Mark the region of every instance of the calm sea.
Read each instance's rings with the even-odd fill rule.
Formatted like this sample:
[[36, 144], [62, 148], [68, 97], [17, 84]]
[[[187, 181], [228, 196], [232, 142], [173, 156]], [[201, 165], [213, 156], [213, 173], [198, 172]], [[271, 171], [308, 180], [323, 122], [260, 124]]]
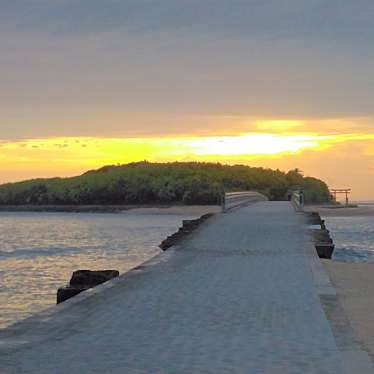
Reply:
[[[353, 216], [351, 217], [324, 217], [328, 228], [334, 241], [336, 248], [332, 259], [346, 262], [374, 262], [374, 216]], [[363, 206], [367, 205], [374, 206], [374, 202], [366, 202], [364, 203], [359, 203], [359, 206]]]
[[176, 231], [183, 219], [197, 218], [189, 215], [125, 213], [121, 214], [67, 213], [0, 213], [0, 327], [4, 327], [56, 303], [56, 288], [67, 283], [73, 271], [79, 269], [116, 269], [123, 272], [148, 259], [159, 252], [158, 245], [166, 236]]

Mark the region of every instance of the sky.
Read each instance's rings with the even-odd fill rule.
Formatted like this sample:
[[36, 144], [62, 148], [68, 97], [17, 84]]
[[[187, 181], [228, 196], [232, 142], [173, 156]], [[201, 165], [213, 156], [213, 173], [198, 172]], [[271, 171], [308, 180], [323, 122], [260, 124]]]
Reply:
[[374, 199], [374, 101], [374, 2], [370, 0], [198, 0], [18, 0], [0, 2], [0, 183], [38, 177], [77, 175], [87, 170], [105, 165], [144, 160], [154, 161], [197, 160], [278, 168], [284, 171], [298, 167], [306, 174], [322, 178], [333, 188], [353, 188], [353, 199]]

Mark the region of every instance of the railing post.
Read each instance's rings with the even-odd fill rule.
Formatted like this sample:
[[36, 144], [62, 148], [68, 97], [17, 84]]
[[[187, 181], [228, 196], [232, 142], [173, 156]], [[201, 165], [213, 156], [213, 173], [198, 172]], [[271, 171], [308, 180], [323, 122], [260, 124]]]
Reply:
[[226, 208], [226, 197], [225, 197], [226, 195], [224, 187], [222, 185], [221, 190], [221, 202], [222, 212], [225, 212]]
[[300, 207], [303, 208], [304, 206], [304, 201], [305, 203], [304, 198], [304, 193], [301, 189], [299, 193], [300, 203]]
[[297, 191], [294, 191], [292, 194], [292, 196], [291, 201], [293, 202], [297, 209], [303, 210], [304, 205], [305, 201], [304, 196], [304, 192], [301, 190]]

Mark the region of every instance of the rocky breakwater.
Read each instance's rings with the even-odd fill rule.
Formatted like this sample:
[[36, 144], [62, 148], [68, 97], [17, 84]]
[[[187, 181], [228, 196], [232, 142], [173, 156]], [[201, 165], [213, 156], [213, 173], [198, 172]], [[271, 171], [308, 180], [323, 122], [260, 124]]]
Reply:
[[325, 221], [321, 218], [319, 212], [309, 212], [306, 213], [308, 224], [316, 226], [321, 226], [321, 229], [312, 229], [312, 235], [314, 242], [315, 247], [319, 257], [326, 259], [331, 259], [335, 246], [331, 237], [329, 231], [326, 227]]
[[96, 271], [84, 270], [80, 270], [73, 272], [72, 276], [68, 285], [65, 286], [58, 289], [57, 294], [57, 304], [58, 304], [88, 289], [92, 288], [109, 280], [119, 276], [119, 272], [116, 270], [100, 270]]
[[177, 232], [169, 236], [164, 240], [162, 242], [159, 246], [162, 250], [166, 250], [175, 245], [178, 244], [187, 237], [201, 225], [201, 224], [214, 215], [213, 213], [209, 213], [201, 216], [200, 218], [191, 220], [183, 220], [182, 225]]

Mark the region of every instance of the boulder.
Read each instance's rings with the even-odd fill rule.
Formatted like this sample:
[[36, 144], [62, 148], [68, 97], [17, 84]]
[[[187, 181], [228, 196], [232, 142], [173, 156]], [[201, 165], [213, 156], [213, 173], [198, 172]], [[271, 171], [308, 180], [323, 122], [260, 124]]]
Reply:
[[57, 290], [57, 304], [58, 304], [90, 288], [92, 288], [107, 281], [111, 279], [119, 276], [119, 272], [116, 270], [101, 270], [97, 271], [83, 270], [80, 270], [73, 272], [70, 282], [67, 286], [62, 287]]
[[312, 231], [315, 242], [322, 242], [333, 243], [333, 241], [329, 234], [328, 230], [314, 230]]
[[199, 224], [200, 223], [199, 220], [183, 220], [183, 227], [186, 228], [196, 228]]
[[86, 270], [79, 270], [74, 272], [73, 272], [72, 276], [70, 280], [70, 286], [77, 287], [84, 287], [89, 288], [94, 287], [107, 281], [111, 279], [119, 276], [119, 272], [116, 270], [100, 270], [96, 271]]
[[334, 244], [330, 243], [316, 243], [315, 245], [319, 258], [327, 259], [331, 259], [335, 247]]
[[215, 213], [207, 213], [203, 215], [200, 217], [200, 220], [206, 220], [215, 215], [213, 214]]
[[57, 304], [61, 303], [86, 290], [87, 288], [82, 287], [82, 288], [67, 286], [63, 287], [62, 287], [57, 290]]
[[306, 212], [305, 215], [306, 213], [307, 220], [310, 225], [320, 225], [322, 222], [322, 220], [319, 213], [317, 212]]
[[210, 213], [202, 215], [200, 218], [196, 219], [188, 220], [183, 220], [182, 223], [182, 227], [180, 227], [178, 231], [170, 236], [169, 236], [164, 240], [162, 242], [159, 246], [162, 250], [166, 250], [174, 245], [178, 243], [199, 227], [200, 224], [215, 214]]

